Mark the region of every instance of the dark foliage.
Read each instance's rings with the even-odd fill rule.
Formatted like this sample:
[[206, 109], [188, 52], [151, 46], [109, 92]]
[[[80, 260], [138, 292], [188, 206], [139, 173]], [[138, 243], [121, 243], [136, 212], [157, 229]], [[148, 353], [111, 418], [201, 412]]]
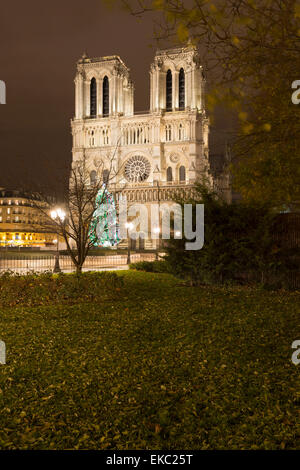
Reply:
[[288, 287], [289, 274], [297, 269], [299, 250], [286, 248], [280, 241], [274, 238], [274, 231], [278, 215], [266, 205], [260, 204], [248, 204], [241, 202], [230, 205], [219, 198], [204, 186], [198, 184], [193, 200], [177, 201], [182, 204], [189, 203], [194, 206], [194, 221], [196, 204], [204, 204], [205, 210], [204, 232], [205, 236], [204, 247], [197, 251], [189, 251], [185, 250], [186, 239], [178, 240], [171, 239], [166, 246], [167, 254], [166, 260], [169, 264], [173, 273], [182, 278], [188, 279], [193, 283], [219, 284], [237, 282], [258, 282], [276, 287]]

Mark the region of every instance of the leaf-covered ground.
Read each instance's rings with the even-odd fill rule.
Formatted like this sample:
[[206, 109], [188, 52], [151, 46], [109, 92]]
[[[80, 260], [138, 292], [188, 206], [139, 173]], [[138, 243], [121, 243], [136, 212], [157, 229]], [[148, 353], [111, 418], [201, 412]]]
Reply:
[[2, 308], [0, 312], [0, 339], [7, 343], [7, 364], [0, 366], [0, 449], [258, 449], [299, 449], [300, 366], [291, 364], [292, 342], [300, 338], [299, 317], [299, 293], [274, 292], [245, 288], [218, 288], [186, 287], [167, 274], [129, 272], [120, 274], [126, 281], [118, 300], [72, 305]]

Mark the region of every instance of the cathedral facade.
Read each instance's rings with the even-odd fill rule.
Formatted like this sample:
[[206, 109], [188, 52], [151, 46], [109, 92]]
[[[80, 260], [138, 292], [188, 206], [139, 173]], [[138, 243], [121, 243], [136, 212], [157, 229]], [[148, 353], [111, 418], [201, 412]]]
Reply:
[[[108, 181], [109, 188], [116, 194], [116, 198], [126, 196], [128, 204], [137, 202], [149, 205], [160, 202], [171, 203], [175, 195], [190, 194], [196, 181], [206, 180], [215, 189], [228, 193], [228, 181], [222, 176], [214, 177], [209, 156], [209, 122], [205, 110], [204, 92], [205, 80], [197, 49], [192, 46], [158, 51], [150, 68], [150, 103], [149, 112], [134, 112], [134, 86], [130, 76], [130, 71], [118, 55], [99, 58], [89, 58], [85, 55], [78, 61], [75, 82], [75, 116], [72, 122], [73, 148], [73, 163], [85, 157], [90, 173], [90, 185], [98, 178]], [[153, 248], [157, 242], [148, 238], [137, 242], [140, 247]]]

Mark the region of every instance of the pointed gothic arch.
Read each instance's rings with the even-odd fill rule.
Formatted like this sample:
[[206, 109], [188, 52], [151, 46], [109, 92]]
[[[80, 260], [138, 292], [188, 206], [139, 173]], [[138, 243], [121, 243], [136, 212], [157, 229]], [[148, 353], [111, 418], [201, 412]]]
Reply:
[[172, 73], [170, 69], [167, 71], [166, 80], [166, 111], [172, 111]]
[[97, 83], [95, 78], [94, 77], [91, 79], [90, 88], [90, 116], [92, 117], [96, 117], [97, 115]]
[[109, 80], [107, 76], [105, 76], [103, 80], [103, 116], [105, 117], [109, 116]]
[[180, 110], [184, 110], [185, 108], [185, 73], [183, 68], [181, 68], [179, 74], [179, 108]]
[[186, 181], [186, 170], [185, 166], [180, 166], [179, 171], [179, 181], [181, 182]]
[[109, 171], [108, 169], [104, 169], [102, 175], [103, 183], [107, 185], [107, 184], [109, 180]]
[[97, 174], [95, 170], [92, 170], [90, 173], [90, 184], [92, 185], [96, 184], [97, 180]]
[[172, 169], [173, 168], [169, 167], [167, 169], [167, 182], [172, 182], [173, 180], [173, 176]]

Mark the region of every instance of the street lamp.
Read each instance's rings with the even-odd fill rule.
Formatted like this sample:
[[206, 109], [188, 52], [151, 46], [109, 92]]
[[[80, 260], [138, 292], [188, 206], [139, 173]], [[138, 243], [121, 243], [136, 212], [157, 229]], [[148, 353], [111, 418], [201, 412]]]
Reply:
[[158, 255], [159, 243], [159, 239], [160, 229], [159, 227], [155, 227], [153, 231], [155, 233], [158, 235], [158, 243], [156, 245], [156, 258], [154, 259], [158, 260]]
[[[56, 209], [51, 211], [51, 217], [56, 223], [58, 225], [63, 222], [66, 216], [65, 212], [62, 209], [58, 208]], [[61, 271], [59, 261], [59, 230], [57, 233], [57, 247], [55, 259], [55, 265], [53, 271], [53, 273], [60, 273]]]
[[128, 266], [131, 262], [130, 249], [130, 243], [129, 232], [133, 227], [133, 223], [129, 222], [131, 223], [126, 223], [125, 226], [127, 228], [128, 232], [128, 244], [127, 261]]

